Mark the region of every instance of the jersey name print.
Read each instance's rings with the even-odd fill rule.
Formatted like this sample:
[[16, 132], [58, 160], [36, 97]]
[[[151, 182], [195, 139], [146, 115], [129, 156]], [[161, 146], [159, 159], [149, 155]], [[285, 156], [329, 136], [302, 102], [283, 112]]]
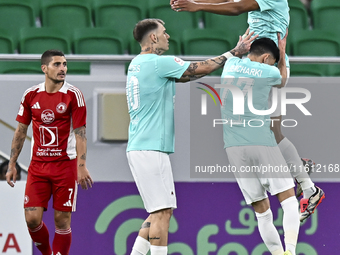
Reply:
[[32, 160], [41, 161], [49, 161], [70, 160], [76, 158], [76, 146], [75, 136], [73, 130], [82, 126], [86, 125], [86, 107], [84, 97], [79, 89], [65, 82], [62, 88], [57, 93], [49, 93], [45, 91], [45, 82], [27, 89], [22, 98], [21, 103], [17, 117], [18, 122], [28, 125], [32, 122], [33, 133], [32, 146]]

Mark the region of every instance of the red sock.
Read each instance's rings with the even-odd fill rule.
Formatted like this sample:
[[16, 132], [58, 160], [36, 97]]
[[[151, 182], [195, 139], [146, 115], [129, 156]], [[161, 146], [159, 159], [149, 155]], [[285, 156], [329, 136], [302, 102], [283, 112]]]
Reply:
[[29, 232], [30, 235], [37, 248], [41, 251], [42, 255], [51, 255], [52, 253], [52, 251], [49, 242], [49, 233], [47, 228], [43, 221], [38, 227], [37, 227], [33, 229], [28, 228]]
[[72, 236], [71, 228], [64, 230], [60, 229], [56, 229], [55, 232], [55, 234], [53, 242], [53, 254], [58, 255], [68, 255], [69, 253], [70, 248], [71, 244]]

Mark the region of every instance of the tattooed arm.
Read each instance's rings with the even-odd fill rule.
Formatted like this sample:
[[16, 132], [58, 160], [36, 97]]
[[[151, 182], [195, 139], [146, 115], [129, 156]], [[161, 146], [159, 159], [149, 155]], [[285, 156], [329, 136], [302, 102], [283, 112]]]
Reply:
[[237, 2], [229, 1], [220, 2], [210, 1], [203, 2], [201, 1], [198, 2], [193, 0], [176, 0], [171, 4], [171, 8], [177, 12], [186, 11], [192, 12], [203, 11], [224, 15], [235, 16], [247, 12], [257, 10], [260, 8], [256, 0], [241, 0]]
[[78, 183], [81, 185], [82, 189], [88, 189], [88, 186], [92, 188], [93, 181], [86, 166], [86, 159], [87, 143], [86, 132], [86, 128], [87, 127], [83, 126], [74, 130], [75, 135], [76, 139], [77, 162]]
[[[253, 36], [254, 32], [253, 32], [244, 37], [244, 38], [240, 36], [237, 44], [235, 48], [219, 56], [199, 62], [191, 62], [189, 66], [180, 79], [176, 81], [185, 82], [200, 78], [224, 66], [224, 65], [228, 58], [235, 56], [240, 57], [244, 54], [248, 52], [250, 48], [251, 42], [259, 36]], [[250, 31], [248, 29], [246, 33]]]
[[19, 123], [15, 131], [11, 147], [11, 152], [10, 159], [6, 176], [7, 183], [12, 187], [14, 187], [14, 183], [16, 182], [17, 171], [16, 167], [16, 163], [19, 155], [22, 149], [27, 133], [28, 125], [23, 124]]
[[183, 75], [180, 79], [176, 79], [176, 82], [186, 82], [195, 80], [205, 76], [207, 74], [202, 74], [200, 75]]
[[[195, 2], [200, 3], [221, 3], [228, 2], [232, 2], [235, 0], [195, 0]], [[171, 5], [178, 0], [170, 0], [170, 5]]]

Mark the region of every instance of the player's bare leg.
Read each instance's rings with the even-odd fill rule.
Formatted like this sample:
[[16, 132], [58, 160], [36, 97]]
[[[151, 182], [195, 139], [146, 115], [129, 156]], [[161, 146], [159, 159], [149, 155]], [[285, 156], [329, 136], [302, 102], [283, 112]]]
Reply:
[[151, 215], [149, 215], [149, 216], [143, 223], [140, 230], [139, 231], [138, 237], [136, 239], [134, 245], [132, 249], [131, 255], [146, 255], [150, 248], [149, 236], [149, 232], [151, 223]]
[[44, 208], [42, 207], [27, 207], [29, 208], [25, 208], [25, 215], [26, 223], [28, 227], [29, 233], [34, 243], [39, 250], [42, 254], [43, 255], [51, 255], [52, 251], [49, 242], [49, 234], [48, 230], [46, 226], [42, 220]]
[[270, 208], [270, 203], [268, 198], [252, 203], [253, 208], [254, 208], [258, 223], [258, 228], [262, 239], [265, 244], [272, 255], [281, 255], [284, 253], [283, 246], [282, 246], [279, 234], [273, 222], [273, 216], [272, 212]]
[[58, 254], [58, 252], [63, 255], [68, 255], [70, 250], [72, 235], [70, 224], [71, 224], [71, 212], [64, 212], [56, 210], [55, 210], [54, 214], [55, 228], [55, 235], [53, 241], [53, 254]]
[[285, 239], [284, 239], [286, 251], [290, 251], [292, 255], [295, 255], [298, 236], [300, 224], [298, 206], [298, 202], [295, 196], [294, 188], [288, 190], [281, 193], [277, 194], [277, 197], [280, 203], [283, 210], [283, 224], [282, 222], [284, 233]]
[[149, 231], [149, 240], [151, 245], [150, 247], [151, 255], [167, 255], [168, 233], [170, 219], [172, 215], [172, 209], [168, 208], [169, 209], [165, 209], [154, 212], [150, 214], [151, 223]]

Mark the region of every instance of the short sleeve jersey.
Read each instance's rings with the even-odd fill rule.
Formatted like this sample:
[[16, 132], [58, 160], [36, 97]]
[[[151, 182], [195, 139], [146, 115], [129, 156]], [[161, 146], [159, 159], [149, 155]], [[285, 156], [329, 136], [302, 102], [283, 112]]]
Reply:
[[16, 120], [21, 123], [28, 125], [32, 122], [33, 135], [32, 144], [32, 160], [39, 161], [50, 162], [54, 161], [71, 160], [76, 158], [76, 142], [73, 130], [82, 126], [86, 125], [86, 107], [84, 97], [80, 90], [72, 85], [65, 82], [60, 90], [55, 93], [50, 93], [46, 92], [44, 83], [34, 86], [26, 90], [22, 98], [18, 114]]
[[135, 57], [129, 65], [126, 87], [127, 102], [130, 116], [129, 137], [127, 151], [144, 150], [150, 150], [159, 151], [167, 153], [174, 153], [174, 111], [175, 89], [175, 79], [179, 79], [187, 69], [190, 63], [173, 56], [159, 56], [155, 54], [142, 54]]
[[[221, 83], [230, 86], [234, 90], [240, 91], [239, 97], [228, 88], [221, 88], [220, 93], [222, 101], [221, 114], [223, 119], [228, 122], [223, 125], [223, 135], [225, 147], [257, 145], [270, 146], [277, 146], [273, 133], [270, 129], [271, 122], [269, 115], [258, 115], [253, 113], [248, 106], [249, 97], [250, 91], [252, 95], [252, 104], [255, 109], [261, 111], [268, 110], [268, 99], [270, 91], [273, 85], [277, 85], [281, 83], [281, 76], [279, 71], [276, 67], [252, 61], [249, 58], [241, 59], [233, 57], [226, 62], [221, 78]], [[244, 107], [244, 114], [240, 115], [234, 114], [234, 100], [240, 100]]]
[[277, 44], [278, 42], [277, 37], [277, 33], [280, 32], [281, 34], [281, 38], [285, 37], [287, 27], [288, 29], [290, 19], [289, 14], [289, 9], [287, 0], [254, 0], [259, 4], [260, 9], [255, 11], [250, 11], [248, 14], [248, 22], [251, 32], [253, 31], [260, 36], [258, 38], [266, 37], [271, 39]]

